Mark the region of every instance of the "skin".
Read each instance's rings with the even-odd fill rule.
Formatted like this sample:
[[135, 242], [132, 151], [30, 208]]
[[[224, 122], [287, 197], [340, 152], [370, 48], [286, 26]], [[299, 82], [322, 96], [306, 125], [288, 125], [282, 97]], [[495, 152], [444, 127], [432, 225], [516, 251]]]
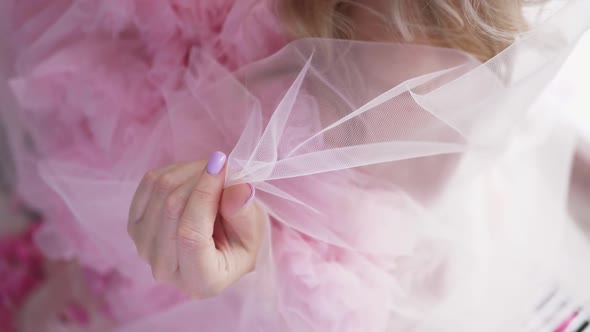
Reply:
[[[267, 219], [263, 211], [253, 202], [243, 206], [251, 193], [250, 187], [245, 184], [223, 189], [225, 169], [218, 174], [209, 174], [205, 169], [207, 161], [170, 165], [147, 173], [141, 182], [134, 197], [129, 216], [128, 231], [137, 248], [139, 255], [150, 264], [154, 278], [158, 281], [175, 285], [194, 298], [206, 298], [218, 294], [254, 269], [256, 257], [264, 234], [264, 225]], [[386, 28], [375, 20], [374, 16], [361, 9], [356, 9], [351, 14], [351, 18], [361, 38], [384, 41], [393, 39]], [[365, 0], [363, 4], [377, 11], [387, 8], [387, 0]]]
[[264, 226], [267, 220], [263, 211], [252, 201], [247, 201], [251, 197], [252, 189], [248, 184], [237, 185], [224, 189], [225, 166], [219, 174], [210, 174], [206, 169], [206, 160], [188, 163], [174, 164], [147, 173], [141, 182], [133, 199], [129, 214], [128, 231], [136, 246], [140, 256], [150, 264], [154, 278], [158, 281], [177, 286], [193, 298], [202, 299], [218, 294], [254, 269], [257, 253], [264, 234]]

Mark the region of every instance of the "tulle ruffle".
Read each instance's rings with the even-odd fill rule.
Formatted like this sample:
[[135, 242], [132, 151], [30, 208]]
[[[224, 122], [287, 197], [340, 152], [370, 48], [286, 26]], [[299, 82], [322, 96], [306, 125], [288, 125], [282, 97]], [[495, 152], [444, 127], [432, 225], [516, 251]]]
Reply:
[[[574, 142], [573, 132], [543, 111], [551, 104], [539, 97], [583, 31], [588, 30], [590, 8], [584, 0], [575, 1], [484, 65], [462, 52], [425, 46], [311, 39], [284, 44], [271, 3], [256, 1], [219, 2], [191, 1], [80, 1], [12, 3], [16, 65], [9, 85], [19, 107], [4, 115], [16, 123], [10, 139], [17, 161], [19, 193], [46, 214], [47, 224], [36, 240], [47, 256], [74, 259], [100, 275], [116, 274], [119, 282], [103, 287], [101, 297], [120, 331], [192, 331], [196, 326], [207, 331], [518, 331], [541, 280], [556, 278], [572, 285], [589, 271], [579, 264], [582, 254], [567, 255], [573, 244], [586, 247], [569, 221], [565, 206], [569, 162]], [[258, 190], [257, 201], [269, 214], [267, 237], [255, 271], [217, 298], [199, 302], [187, 301], [177, 290], [153, 282], [149, 268], [138, 257], [126, 231], [127, 208], [139, 180], [147, 170], [172, 162], [205, 158], [216, 149], [230, 153], [227, 185], [251, 181]]]

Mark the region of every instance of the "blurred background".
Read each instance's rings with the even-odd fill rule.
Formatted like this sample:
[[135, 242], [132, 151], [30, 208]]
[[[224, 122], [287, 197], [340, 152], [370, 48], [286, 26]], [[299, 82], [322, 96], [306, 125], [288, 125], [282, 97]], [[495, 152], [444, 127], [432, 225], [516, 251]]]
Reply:
[[[4, 332], [3, 326], [9, 326], [10, 312], [22, 302], [29, 291], [43, 278], [40, 266], [44, 264], [40, 255], [35, 249], [32, 243], [29, 225], [40, 220], [34, 211], [27, 210], [11, 192], [11, 180], [14, 170], [11, 163], [11, 156], [4, 132], [9, 129], [0, 120], [0, 332]], [[590, 33], [587, 33], [576, 47], [549, 89], [555, 89], [563, 98], [563, 109], [557, 110], [564, 115], [580, 133], [579, 151], [576, 157], [572, 171], [570, 211], [590, 237]], [[4, 76], [0, 67], [0, 101], [10, 97], [2, 93], [6, 93]], [[32, 274], [32, 278], [19, 278], [18, 274]], [[85, 319], [79, 317], [71, 319]], [[0, 59], [0, 65], [4, 62]]]

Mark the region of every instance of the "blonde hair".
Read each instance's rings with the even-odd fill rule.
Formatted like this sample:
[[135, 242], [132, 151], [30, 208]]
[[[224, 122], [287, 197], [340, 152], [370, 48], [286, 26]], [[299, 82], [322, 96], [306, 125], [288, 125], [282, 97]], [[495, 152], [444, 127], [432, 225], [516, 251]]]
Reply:
[[390, 0], [389, 12], [380, 13], [359, 1], [349, 0], [279, 0], [279, 12], [288, 30], [294, 38], [316, 37], [325, 38], [354, 39], [358, 38], [350, 17], [351, 9], [364, 10], [377, 18], [396, 36], [398, 41], [414, 42], [418, 40], [432, 45], [462, 50], [483, 61], [490, 59], [510, 45], [518, 34], [526, 30], [527, 26], [523, 13], [524, 0]]

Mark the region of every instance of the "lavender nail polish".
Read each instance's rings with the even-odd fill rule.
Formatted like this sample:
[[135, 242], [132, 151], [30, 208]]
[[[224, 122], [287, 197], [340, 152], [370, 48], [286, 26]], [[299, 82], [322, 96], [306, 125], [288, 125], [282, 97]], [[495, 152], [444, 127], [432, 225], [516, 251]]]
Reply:
[[248, 183], [248, 187], [249, 186], [251, 191], [250, 195], [245, 202], [244, 201], [243, 207], [247, 206], [253, 199], [255, 196], [256, 190], [254, 186], [252, 184]]
[[223, 168], [227, 158], [225, 154], [223, 153], [224, 152], [216, 151], [211, 156], [208, 162], [207, 167], [206, 169], [209, 174], [215, 175], [220, 173]]

